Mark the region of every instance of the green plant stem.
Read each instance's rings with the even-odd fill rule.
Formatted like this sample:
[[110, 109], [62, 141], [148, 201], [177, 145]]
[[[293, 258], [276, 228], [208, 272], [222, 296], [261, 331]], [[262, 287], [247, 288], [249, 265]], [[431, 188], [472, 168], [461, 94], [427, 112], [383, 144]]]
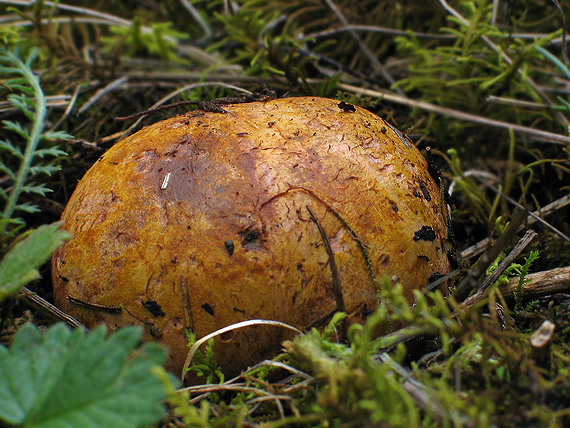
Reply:
[[[39, 78], [33, 74], [31, 68], [12, 53], [7, 54], [16, 62], [21, 73], [29, 83], [33, 89], [36, 102], [33, 124], [29, 140], [26, 145], [26, 149], [14, 184], [14, 188], [10, 193], [8, 200], [3, 212], [3, 217], [7, 219], [11, 218], [17, 204], [18, 199], [30, 170], [31, 164], [34, 156], [33, 155], [39, 143], [43, 129], [43, 126], [46, 114], [46, 105], [44, 93], [39, 83]], [[6, 231], [7, 223], [2, 224], [2, 234]]]

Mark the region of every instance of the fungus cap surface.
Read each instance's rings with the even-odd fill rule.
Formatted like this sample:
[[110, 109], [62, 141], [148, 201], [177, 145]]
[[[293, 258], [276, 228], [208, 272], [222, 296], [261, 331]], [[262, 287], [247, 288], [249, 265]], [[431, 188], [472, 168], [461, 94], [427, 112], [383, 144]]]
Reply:
[[[353, 109], [332, 99], [301, 97], [223, 106], [227, 113], [195, 111], [158, 122], [117, 143], [98, 160], [79, 183], [63, 214], [64, 228], [75, 236], [56, 251], [52, 260], [55, 303], [60, 308], [90, 327], [105, 321], [111, 329], [137, 323], [145, 329], [145, 339], [165, 343], [171, 352], [168, 367], [178, 374], [187, 353], [186, 328], [194, 331], [198, 338], [233, 323], [257, 318], [278, 320], [302, 329], [325, 324], [338, 308], [348, 313], [351, 322], [363, 320], [378, 304], [379, 278], [385, 274], [402, 283], [410, 300], [414, 289], [424, 289], [432, 277], [450, 272], [447, 208], [422, 156], [410, 140], [379, 117], [357, 106]], [[279, 351], [281, 341], [290, 335], [278, 327], [256, 326], [234, 331], [216, 339], [215, 356], [229, 376]]]

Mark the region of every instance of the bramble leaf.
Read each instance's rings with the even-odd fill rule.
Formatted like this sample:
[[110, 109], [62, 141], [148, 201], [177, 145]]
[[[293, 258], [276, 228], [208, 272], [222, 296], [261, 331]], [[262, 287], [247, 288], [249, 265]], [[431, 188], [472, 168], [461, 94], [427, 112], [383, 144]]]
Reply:
[[19, 330], [9, 350], [0, 345], [0, 421], [19, 425], [26, 428], [55, 428], [72, 427], [93, 428], [131, 428], [153, 424], [159, 421], [165, 412], [160, 400], [166, 397], [164, 386], [153, 370], [164, 363], [165, 353], [157, 344], [148, 344], [135, 351], [141, 336], [140, 328], [128, 327], [119, 330], [106, 339], [106, 329], [102, 325], [87, 335], [81, 330], [71, 331], [62, 323], [48, 329], [42, 336], [32, 324], [27, 324]]
[[44, 225], [33, 231], [24, 239], [15, 245], [5, 256], [0, 263], [0, 302], [6, 297], [24, 286], [29, 282], [39, 277], [39, 273], [37, 269], [47, 260], [55, 249], [66, 239], [70, 237], [69, 233], [59, 229], [61, 223], [55, 223], [50, 225]]

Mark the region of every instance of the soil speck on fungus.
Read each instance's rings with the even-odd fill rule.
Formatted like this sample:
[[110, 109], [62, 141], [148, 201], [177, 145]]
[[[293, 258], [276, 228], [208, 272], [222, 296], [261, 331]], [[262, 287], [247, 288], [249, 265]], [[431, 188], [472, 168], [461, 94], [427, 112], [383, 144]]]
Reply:
[[422, 226], [422, 228], [414, 233], [413, 241], [417, 241], [422, 240], [430, 241], [434, 241], [436, 238], [436, 234], [432, 227], [428, 226]]
[[342, 110], [346, 112], [354, 112], [356, 111], [356, 107], [355, 109], [354, 105], [341, 101], [338, 105], [338, 107]]
[[235, 247], [233, 241], [231, 240], [226, 240], [224, 243], [224, 245], [227, 251], [230, 256], [233, 255]]
[[140, 303], [156, 317], [161, 317], [165, 315], [165, 313], [157, 302], [152, 300], [147, 300]]
[[429, 203], [431, 200], [432, 199], [427, 187], [423, 180], [420, 178], [418, 178], [419, 185], [421, 190], [425, 198]]
[[261, 249], [262, 244], [261, 239], [261, 233], [256, 229], [249, 229], [238, 233], [242, 239], [242, 246], [247, 250], [257, 250]]
[[202, 309], [203, 309], [208, 313], [213, 316], [214, 316], [214, 311], [213, 307], [206, 302], [207, 303], [205, 303], [201, 305]]

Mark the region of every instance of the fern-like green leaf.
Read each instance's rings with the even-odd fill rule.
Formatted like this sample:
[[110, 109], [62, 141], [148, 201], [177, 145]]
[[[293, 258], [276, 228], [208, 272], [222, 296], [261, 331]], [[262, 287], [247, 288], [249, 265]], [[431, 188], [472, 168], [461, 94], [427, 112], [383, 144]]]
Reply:
[[48, 157], [49, 156], [58, 157], [66, 155], [67, 153], [61, 150], [56, 147], [52, 147], [48, 148], [40, 149], [34, 151], [34, 155], [40, 158]]
[[[8, 195], [4, 209], [0, 214], [0, 232], [6, 233], [8, 226], [19, 222], [11, 221], [15, 211], [36, 212], [36, 208], [28, 204], [18, 203], [21, 193], [35, 193], [43, 195], [49, 190], [44, 184], [36, 185], [28, 182], [29, 177], [39, 172], [46, 172], [51, 174], [56, 166], [39, 164], [37, 160], [48, 156], [55, 157], [64, 156], [64, 152], [54, 147], [38, 148], [39, 141], [68, 138], [67, 134], [59, 132], [44, 131], [44, 127], [47, 113], [46, 100], [38, 78], [34, 73], [31, 66], [40, 52], [36, 49], [32, 49], [26, 59], [22, 60], [17, 50], [11, 51], [1, 46], [0, 51], [0, 72], [12, 78], [4, 84], [13, 91], [19, 91], [19, 94], [11, 94], [8, 98], [9, 102], [26, 116], [31, 123], [30, 127], [12, 121], [4, 121], [5, 129], [13, 132], [21, 138], [25, 149], [21, 150], [18, 145], [6, 140], [0, 147], [19, 161], [19, 168], [15, 171], [7, 174], [10, 179]], [[10, 163], [4, 161], [2, 168], [7, 170]]]
[[23, 158], [23, 154], [19, 147], [17, 147], [13, 146], [10, 142], [2, 140], [0, 140], [0, 151], [4, 150], [9, 152], [11, 155], [21, 159]]
[[61, 169], [57, 166], [44, 165], [41, 165], [37, 166], [32, 166], [30, 170], [30, 174], [32, 175], [41, 174], [45, 174], [49, 176], [51, 176], [52, 173], [60, 170]]
[[49, 193], [53, 191], [52, 190], [46, 187], [46, 185], [42, 183], [38, 184], [32, 183], [29, 184], [24, 186], [22, 190], [23, 193], [32, 193], [39, 194], [45, 197], [45, 193]]
[[[16, 209], [19, 211], [25, 212], [30, 214], [34, 214], [40, 212], [41, 210], [36, 206], [28, 202], [25, 203], [16, 205]], [[22, 221], [18, 219], [17, 219], [16, 219], [18, 224]]]
[[48, 140], [65, 140], [70, 139], [73, 137], [72, 136], [64, 132], [60, 131], [47, 131], [43, 133], [42, 138]]
[[29, 132], [28, 130], [23, 128], [21, 124], [6, 120], [7, 121], [3, 121], [4, 126], [6, 130], [11, 131], [16, 133], [20, 136], [24, 138], [29, 138]]

